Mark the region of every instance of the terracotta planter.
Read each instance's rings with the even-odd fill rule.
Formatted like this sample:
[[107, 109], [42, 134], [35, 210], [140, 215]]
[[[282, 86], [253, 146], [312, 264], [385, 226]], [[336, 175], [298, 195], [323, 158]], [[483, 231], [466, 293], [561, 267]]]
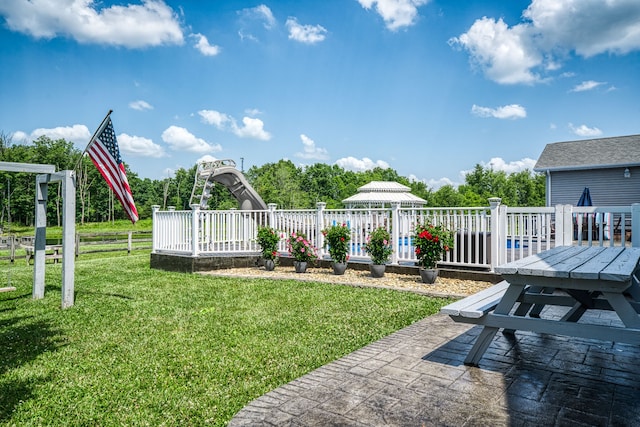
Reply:
[[344, 275], [345, 272], [347, 268], [347, 264], [346, 262], [344, 263], [332, 263], [332, 264], [334, 275]]
[[434, 284], [438, 276], [438, 270], [436, 269], [432, 269], [420, 268], [419, 271], [421, 278], [423, 283], [430, 284]]
[[294, 266], [296, 274], [297, 273], [305, 273], [307, 268], [307, 262], [301, 261], [294, 261]]
[[263, 263], [266, 271], [273, 271], [275, 268], [275, 261], [270, 259], [264, 259]]
[[369, 265], [371, 276], [375, 278], [380, 278], [384, 276], [385, 268], [386, 270], [386, 265], [382, 264], [371, 264]]

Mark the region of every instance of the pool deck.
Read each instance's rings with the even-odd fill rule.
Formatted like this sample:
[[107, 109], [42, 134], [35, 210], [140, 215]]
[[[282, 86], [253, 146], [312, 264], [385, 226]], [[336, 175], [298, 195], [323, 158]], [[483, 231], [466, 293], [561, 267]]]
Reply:
[[[438, 314], [422, 320], [333, 362], [319, 368], [252, 401], [231, 420], [229, 427], [248, 426], [562, 426], [640, 426], [640, 346], [517, 331], [515, 339], [498, 333], [478, 367], [464, 366], [463, 361], [481, 327], [454, 323], [448, 316]], [[608, 313], [598, 314], [598, 321], [610, 323], [619, 321]]]

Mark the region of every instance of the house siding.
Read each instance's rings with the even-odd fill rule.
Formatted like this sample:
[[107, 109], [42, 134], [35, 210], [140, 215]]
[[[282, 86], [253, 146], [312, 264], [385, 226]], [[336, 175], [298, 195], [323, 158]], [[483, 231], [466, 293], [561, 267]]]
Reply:
[[589, 188], [592, 201], [594, 206], [622, 206], [640, 202], [640, 167], [630, 167], [631, 178], [623, 178], [624, 168], [563, 171], [551, 171], [550, 188], [547, 188], [547, 193], [550, 197], [550, 207], [559, 204], [567, 204], [576, 205], [585, 187]]

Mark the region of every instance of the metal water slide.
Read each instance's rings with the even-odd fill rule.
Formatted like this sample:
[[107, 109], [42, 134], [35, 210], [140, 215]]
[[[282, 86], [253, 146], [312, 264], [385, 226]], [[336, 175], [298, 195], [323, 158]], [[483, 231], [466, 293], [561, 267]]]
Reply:
[[263, 200], [247, 181], [242, 172], [237, 169], [235, 161], [229, 159], [225, 159], [198, 163], [191, 196], [190, 205], [199, 204], [201, 209], [206, 209], [208, 200], [213, 186], [217, 183], [227, 188], [238, 202], [240, 210], [267, 210], [267, 206]]

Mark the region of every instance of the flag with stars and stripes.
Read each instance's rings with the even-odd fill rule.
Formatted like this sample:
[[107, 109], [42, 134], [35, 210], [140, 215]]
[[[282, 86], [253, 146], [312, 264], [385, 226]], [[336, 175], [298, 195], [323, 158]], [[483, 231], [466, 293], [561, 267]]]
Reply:
[[111, 189], [122, 205], [129, 218], [134, 224], [138, 219], [138, 214], [122, 161], [115, 133], [113, 127], [109, 114], [102, 124], [95, 137], [90, 143], [86, 150], [90, 158], [108, 184]]

